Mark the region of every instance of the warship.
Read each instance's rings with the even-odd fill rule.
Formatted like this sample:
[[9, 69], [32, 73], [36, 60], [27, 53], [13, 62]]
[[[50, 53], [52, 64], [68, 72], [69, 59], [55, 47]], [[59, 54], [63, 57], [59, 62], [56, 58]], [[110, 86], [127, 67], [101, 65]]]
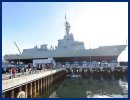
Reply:
[[104, 61], [111, 62], [113, 60], [117, 60], [118, 57], [127, 46], [126, 44], [122, 45], [118, 45], [104, 46], [99, 46], [98, 48], [92, 49], [85, 49], [84, 42], [75, 41], [72, 33], [70, 33], [70, 27], [71, 27], [69, 23], [66, 18], [66, 14], [65, 16], [65, 34], [63, 38], [58, 40], [58, 45], [53, 48], [47, 48], [47, 44], [44, 44], [39, 47], [39, 49], [36, 45], [34, 48], [27, 49], [23, 49], [22, 53], [20, 54], [9, 54], [4, 56], [4, 58], [5, 60], [10, 62], [12, 61], [16, 62], [20, 61], [24, 63], [32, 63], [33, 60], [38, 59], [54, 58], [57, 62], [61, 62], [63, 63], [67, 62], [82, 61], [86, 61], [90, 62], [91, 61], [95, 61], [100, 62], [106, 60]]

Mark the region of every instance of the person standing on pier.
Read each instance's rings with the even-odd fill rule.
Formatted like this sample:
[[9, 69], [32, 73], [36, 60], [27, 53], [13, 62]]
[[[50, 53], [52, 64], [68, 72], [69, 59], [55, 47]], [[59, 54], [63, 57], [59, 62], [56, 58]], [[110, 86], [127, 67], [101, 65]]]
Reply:
[[11, 72], [11, 78], [15, 78], [16, 70], [17, 69], [13, 66], [12, 65]]

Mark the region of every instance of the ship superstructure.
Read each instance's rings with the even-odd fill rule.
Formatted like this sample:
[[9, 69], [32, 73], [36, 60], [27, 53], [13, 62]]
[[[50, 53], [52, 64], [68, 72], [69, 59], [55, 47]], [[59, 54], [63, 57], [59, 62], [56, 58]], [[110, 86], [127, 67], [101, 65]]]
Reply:
[[58, 40], [58, 45], [54, 48], [48, 49], [46, 44], [41, 45], [39, 49], [36, 45], [34, 48], [28, 49], [24, 49], [22, 53], [23, 54], [15, 55], [16, 54], [6, 55], [5, 54], [4, 59], [8, 61], [16, 61], [16, 62], [20, 60], [21, 61], [26, 63], [31, 62], [35, 59], [53, 58], [57, 61], [60, 62], [83, 61], [101, 61], [105, 60], [109, 62], [113, 60], [117, 60], [118, 57], [121, 53], [125, 49], [127, 45], [123, 45], [105, 46], [100, 46], [99, 48], [93, 49], [85, 49], [84, 42], [75, 41], [72, 33], [70, 33], [70, 27], [71, 27], [69, 23], [66, 19], [66, 15], [65, 18], [65, 34], [63, 38]]

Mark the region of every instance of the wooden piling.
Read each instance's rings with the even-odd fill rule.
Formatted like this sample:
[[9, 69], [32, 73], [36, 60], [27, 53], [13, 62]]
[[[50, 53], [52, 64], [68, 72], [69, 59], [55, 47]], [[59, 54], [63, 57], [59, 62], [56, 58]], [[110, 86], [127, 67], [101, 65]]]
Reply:
[[22, 86], [19, 87], [19, 92], [23, 91], [22, 90]]
[[14, 98], [14, 89], [12, 89], [11, 92], [11, 98]]
[[33, 90], [34, 92], [34, 96], [35, 98], [37, 93], [36, 88], [36, 81], [34, 81], [34, 90]]
[[32, 97], [32, 81], [30, 84], [30, 94], [29, 92], [31, 99]]
[[28, 95], [28, 84], [26, 84], [25, 87], [25, 96], [27, 99]]
[[37, 91], [39, 95], [39, 78], [37, 81], [37, 85], [38, 89], [37, 88], [38, 91]]
[[47, 77], [45, 77], [45, 90], [47, 90]]
[[41, 82], [40, 86], [41, 84], [40, 88], [40, 92], [42, 93], [42, 79], [40, 79], [40, 84]]

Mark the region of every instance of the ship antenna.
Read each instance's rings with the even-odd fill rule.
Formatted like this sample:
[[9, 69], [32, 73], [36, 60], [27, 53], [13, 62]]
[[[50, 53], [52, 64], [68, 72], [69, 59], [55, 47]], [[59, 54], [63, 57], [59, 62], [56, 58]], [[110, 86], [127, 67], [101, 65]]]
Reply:
[[67, 22], [66, 17], [66, 13], [65, 15], [65, 19]]
[[65, 27], [66, 35], [68, 35], [70, 30], [70, 26], [71, 27], [69, 23], [67, 21], [66, 15], [65, 13], [65, 18], [66, 22], [65, 23]]
[[127, 38], [126, 40], [126, 45], [127, 43]]

